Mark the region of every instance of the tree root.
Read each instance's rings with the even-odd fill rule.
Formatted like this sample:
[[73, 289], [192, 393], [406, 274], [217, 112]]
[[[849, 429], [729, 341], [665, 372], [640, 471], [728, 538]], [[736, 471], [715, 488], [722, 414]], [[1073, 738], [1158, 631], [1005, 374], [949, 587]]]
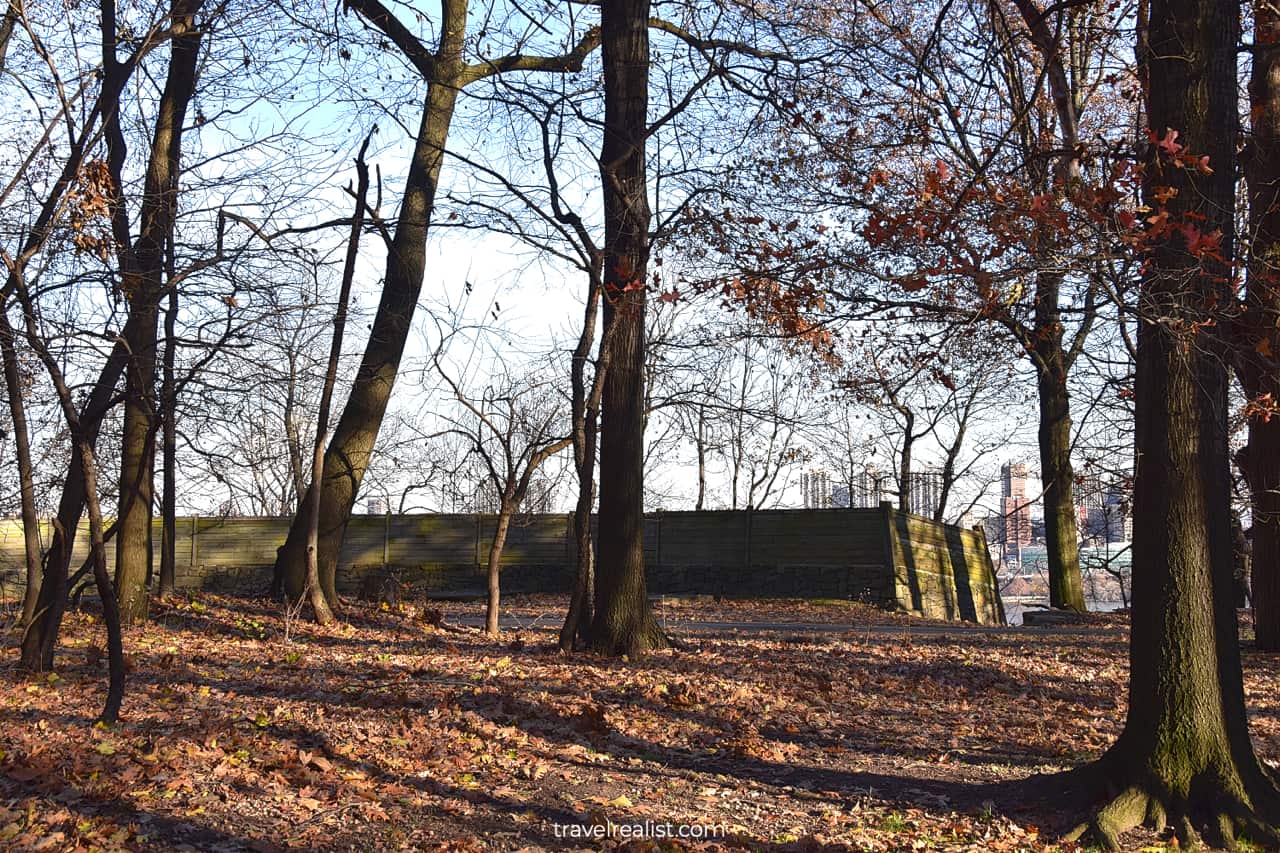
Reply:
[[1121, 850], [1120, 835], [1144, 824], [1160, 833], [1171, 829], [1181, 849], [1198, 849], [1204, 841], [1216, 847], [1234, 850], [1238, 848], [1238, 841], [1246, 839], [1270, 849], [1280, 848], [1280, 831], [1256, 809], [1237, 797], [1221, 794], [1214, 804], [1201, 803], [1191, 804], [1170, 802], [1137, 786], [1129, 786], [1114, 796], [1095, 812], [1091, 819], [1080, 824], [1063, 836], [1066, 841], [1091, 840], [1108, 850]]

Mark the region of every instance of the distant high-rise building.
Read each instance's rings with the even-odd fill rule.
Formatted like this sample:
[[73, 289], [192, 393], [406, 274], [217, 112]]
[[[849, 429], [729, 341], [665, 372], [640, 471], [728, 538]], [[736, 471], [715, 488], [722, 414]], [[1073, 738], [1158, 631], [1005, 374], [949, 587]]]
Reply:
[[366, 513], [370, 515], [382, 515], [387, 513], [387, 504], [384, 498], [368, 498], [366, 502]]
[[1001, 469], [1002, 485], [1002, 496], [1007, 497], [1025, 497], [1025, 484], [1027, 473], [1027, 469], [1024, 463], [1009, 462], [1004, 464]]
[[942, 476], [940, 472], [932, 471], [912, 472], [909, 481], [909, 489], [910, 511], [915, 514], [928, 517], [935, 515], [941, 503], [942, 487]]
[[832, 494], [828, 474], [823, 470], [817, 469], [804, 472], [801, 477], [801, 486], [805, 508], [828, 508], [832, 506]]
[[1019, 559], [1022, 547], [1032, 542], [1032, 531], [1030, 503], [1025, 494], [1027, 471], [1025, 464], [1009, 462], [1002, 467], [1002, 491], [1000, 533], [1000, 541], [1004, 547], [1006, 559]]
[[868, 467], [859, 473], [854, 480], [850, 506], [862, 508], [876, 508], [881, 501], [887, 498], [886, 476], [872, 467]]
[[1103, 517], [1105, 521], [1105, 539], [1106, 543], [1125, 542], [1132, 540], [1133, 526], [1131, 494], [1120, 485], [1112, 484], [1103, 495]]
[[1079, 480], [1075, 493], [1075, 498], [1080, 524], [1080, 536], [1083, 541], [1102, 544], [1127, 541], [1131, 538], [1130, 498], [1124, 487], [1116, 483], [1105, 484], [1099, 475], [1087, 475]]

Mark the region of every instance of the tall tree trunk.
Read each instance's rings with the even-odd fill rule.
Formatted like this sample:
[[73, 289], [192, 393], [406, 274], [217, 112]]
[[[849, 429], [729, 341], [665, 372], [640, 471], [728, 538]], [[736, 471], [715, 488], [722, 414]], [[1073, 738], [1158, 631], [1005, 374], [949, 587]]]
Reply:
[[1204, 832], [1215, 845], [1231, 846], [1240, 834], [1273, 848], [1279, 843], [1280, 795], [1254, 753], [1247, 727], [1232, 586], [1232, 567], [1227, 450], [1227, 383], [1220, 325], [1210, 323], [1229, 301], [1229, 264], [1190, 255], [1180, 225], [1221, 231], [1224, 260], [1230, 260], [1233, 231], [1236, 94], [1235, 61], [1240, 22], [1213, 0], [1152, 0], [1148, 44], [1138, 57], [1148, 65], [1148, 114], [1152, 128], [1178, 130], [1177, 141], [1196, 156], [1209, 156], [1212, 176], [1179, 166], [1152, 144], [1143, 185], [1146, 202], [1157, 207], [1156, 191], [1167, 186], [1178, 191], [1167, 207], [1173, 227], [1153, 233], [1140, 293], [1134, 440], [1140, 451], [1135, 475], [1135, 517], [1129, 702], [1125, 729], [1108, 753], [1086, 772], [1098, 789], [1119, 792], [1097, 814], [1090, 826], [1099, 841], [1116, 850], [1120, 833], [1142, 822], [1174, 827], [1184, 847]]
[[318, 529], [317, 556], [321, 589], [331, 610], [339, 607], [336, 585], [337, 565], [345, 533], [396, 379], [424, 275], [426, 240], [446, 143], [462, 73], [462, 47], [465, 34], [465, 4], [445, 4], [455, 12], [442, 26], [442, 48], [437, 57], [443, 76], [429, 83], [424, 109], [406, 181], [401, 209], [391, 249], [387, 255], [385, 282], [363, 357], [346, 403], [324, 457], [324, 471], [318, 501], [310, 497], [317, 484], [313, 480], [277, 556], [275, 575], [290, 600], [299, 598], [306, 584], [306, 533], [313, 525]]
[[34, 479], [29, 435], [22, 384], [15, 342], [15, 333], [10, 323], [5, 305], [0, 302], [0, 358], [2, 362], [14, 438], [19, 481], [21, 518], [23, 527], [26, 587], [23, 600], [22, 625], [30, 626], [36, 610], [41, 581], [42, 559], [38, 517], [34, 492]]
[[[313, 447], [311, 483], [323, 482], [326, 461], [325, 444], [328, 435], [331, 404], [337, 377], [352, 285], [364, 221], [369, 187], [369, 173], [364, 157], [372, 135], [365, 140], [356, 159], [357, 185], [354, 196], [354, 209], [344, 262], [344, 268], [334, 320], [334, 325], [319, 405], [316, 434]], [[307, 493], [308, 502], [305, 515], [307, 520], [304, 586], [291, 597], [310, 602], [315, 620], [322, 625], [335, 621], [332, 602], [337, 600], [336, 591], [331, 596], [325, 590], [320, 570], [319, 535], [322, 493], [314, 488]]]
[[605, 209], [604, 296], [604, 326], [612, 357], [603, 393], [598, 559], [595, 571], [595, 612], [589, 635], [592, 649], [609, 655], [634, 655], [669, 644], [651, 612], [647, 595], [643, 546], [645, 309], [650, 211], [647, 196], [645, 145], [647, 130], [649, 47], [648, 40], [649, 0], [613, 0], [601, 6], [601, 41], [604, 71], [605, 122], [600, 164]]
[[701, 511], [704, 507], [707, 480], [706, 471], [706, 420], [705, 407], [699, 404], [695, 439], [697, 460], [697, 494], [695, 504], [695, 511]]
[[1252, 238], [1247, 277], [1246, 308], [1240, 323], [1243, 334], [1236, 372], [1248, 396], [1265, 403], [1248, 420], [1248, 444], [1237, 457], [1250, 491], [1252, 527], [1252, 603], [1258, 648], [1270, 651], [1280, 650], [1280, 419], [1266, 410], [1265, 401], [1280, 402], [1280, 49], [1280, 18], [1273, 4], [1254, 0], [1256, 34], [1249, 89], [1253, 135], [1245, 161], [1249, 206], [1249, 225]]
[[85, 493], [90, 525], [90, 555], [96, 587], [103, 606], [103, 617], [107, 633], [108, 657], [108, 690], [99, 722], [109, 726], [117, 722], [123, 699], [125, 683], [125, 662], [123, 650], [121, 616], [117, 606], [115, 593], [106, 565], [103, 518], [97, 495], [96, 462], [92, 444], [79, 435], [79, 427], [72, 425], [86, 487]]
[[123, 286], [131, 317], [139, 318], [126, 339], [130, 357], [126, 373], [125, 409], [121, 451], [116, 547], [115, 584], [122, 624], [126, 627], [147, 617], [147, 582], [151, 572], [153, 551], [152, 534], [156, 400], [156, 351], [160, 300], [162, 295], [165, 250], [176, 219], [181, 147], [186, 110], [194, 94], [202, 31], [194, 22], [204, 0], [175, 0], [171, 5], [172, 49], [165, 86], [158, 105], [144, 189], [139, 236], [134, 246], [134, 268], [125, 270]]
[[1273, 416], [1269, 422], [1259, 415], [1250, 419], [1247, 445], [1237, 456], [1249, 488], [1252, 525], [1252, 546], [1250, 550], [1250, 597], [1254, 618], [1256, 645], [1261, 651], [1280, 651], [1280, 456], [1280, 419]]
[[168, 255], [169, 291], [165, 319], [165, 343], [161, 397], [163, 409], [161, 413], [163, 427], [162, 442], [163, 487], [162, 504], [162, 539], [158, 594], [162, 602], [176, 591], [176, 438], [177, 394], [175, 371], [177, 342], [176, 321], [179, 300], [173, 274], [172, 239]]
[[[1057, 222], [1041, 222], [1036, 228], [1032, 249], [1037, 267], [1033, 323], [1029, 337], [1034, 348], [1039, 397], [1039, 441], [1051, 606], [1084, 612], [1085, 606], [1079, 562], [1077, 521], [1073, 498], [1074, 475], [1070, 460], [1071, 438], [1070, 402], [1066, 382], [1073, 357], [1064, 350], [1064, 330], [1061, 312], [1063, 273], [1058, 270], [1064, 237]], [[1085, 99], [1078, 87], [1082, 86], [1075, 53], [1077, 41], [1069, 17], [1072, 13], [1054, 5], [1056, 18], [1034, 0], [1014, 0], [1032, 41], [1040, 53], [1044, 66], [1044, 79], [1053, 102], [1058, 134], [1057, 151], [1032, 150], [1026, 152], [1033, 174], [1038, 174], [1038, 191], [1051, 193], [1059, 206], [1065, 206], [1071, 183], [1079, 178], [1079, 110]], [[1082, 345], [1092, 323], [1093, 298], [1088, 296], [1072, 348]], [[1035, 161], [1050, 154], [1052, 166], [1046, 169]], [[1028, 123], [1028, 140], [1033, 136]]]
[[915, 438], [914, 429], [914, 414], [912, 410], [905, 406], [895, 404], [895, 407], [905, 420], [902, 448], [900, 456], [898, 476], [898, 510], [903, 513], [911, 513], [911, 472], [913, 461], [913, 447]]
[[579, 487], [572, 523], [576, 554], [574, 582], [569, 608], [559, 635], [559, 648], [566, 653], [572, 651], [577, 643], [584, 640], [593, 619], [594, 595], [594, 555], [591, 530], [591, 515], [595, 498], [595, 473], [597, 449], [600, 391], [607, 376], [610, 350], [607, 339], [601, 343], [602, 356], [597, 360], [591, 392], [586, 387], [586, 369], [595, 335], [596, 319], [602, 296], [602, 287], [598, 270], [592, 267], [582, 328], [571, 362], [571, 409], [574, 461]]
[[292, 506], [286, 505], [282, 506], [282, 512], [299, 511], [307, 483], [303, 462], [301, 437], [299, 431], [296, 396], [297, 392], [297, 354], [289, 353], [289, 370], [283, 414], [284, 428], [288, 452], [292, 490]]
[[1050, 602], [1051, 607], [1082, 612], [1086, 611], [1079, 560], [1077, 518], [1073, 495], [1074, 474], [1071, 459], [1071, 423], [1069, 398], [1066, 385], [1066, 371], [1059, 342], [1049, 341], [1040, 358], [1048, 367], [1038, 370], [1039, 411], [1038, 434], [1045, 519], [1046, 553], [1048, 565]]

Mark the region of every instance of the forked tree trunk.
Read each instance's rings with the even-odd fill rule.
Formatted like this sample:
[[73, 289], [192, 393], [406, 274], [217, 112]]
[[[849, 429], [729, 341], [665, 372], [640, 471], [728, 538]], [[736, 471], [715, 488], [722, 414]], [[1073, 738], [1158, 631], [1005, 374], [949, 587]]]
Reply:
[[595, 499], [595, 477], [600, 399], [610, 360], [610, 338], [602, 339], [590, 393], [587, 388], [586, 367], [594, 341], [597, 317], [602, 297], [602, 285], [598, 269], [594, 265], [590, 271], [587, 298], [584, 309], [583, 324], [571, 363], [571, 412], [574, 461], [579, 490], [572, 518], [572, 530], [576, 551], [575, 573], [569, 608], [560, 632], [558, 646], [564, 652], [571, 652], [579, 642], [585, 642], [593, 619], [594, 599], [594, 556], [591, 527], [591, 515]]
[[645, 151], [648, 95], [648, 0], [616, 0], [601, 6], [601, 41], [604, 71], [605, 122], [600, 164], [605, 211], [604, 294], [604, 329], [610, 340], [611, 361], [602, 400], [600, 501], [594, 612], [588, 643], [595, 651], [612, 655], [637, 655], [669, 644], [653, 616], [647, 598], [643, 544], [643, 470], [646, 271], [650, 214], [647, 196]]
[[[42, 362], [54, 386], [65, 423], [72, 437], [74, 473], [81, 490], [75, 512], [77, 523], [81, 507], [87, 506], [90, 524], [90, 561], [103, 609], [103, 620], [107, 630], [109, 672], [108, 689], [100, 722], [109, 725], [116, 723], [123, 698], [125, 670], [120, 618], [114, 590], [106, 568], [103, 521], [97, 494], [97, 468], [93, 447], [105, 402], [94, 397], [102, 388], [101, 378], [85, 408], [96, 418], [86, 426], [75, 408], [74, 400], [59, 363], [41, 337], [34, 305], [20, 272], [14, 271], [10, 280], [22, 309], [27, 342]], [[63, 562], [60, 598], [55, 600], [50, 611], [60, 617], [66, 601], [66, 570]], [[44, 652], [43, 645], [29, 649], [24, 636], [23, 659], [26, 665], [28, 654], [36, 655]], [[58, 622], [54, 620], [52, 635], [36, 635], [43, 639], [56, 636]], [[68, 553], [74, 536], [61, 538]], [[116, 346], [112, 356], [120, 355], [119, 365], [123, 368], [123, 355]], [[38, 620], [27, 629], [49, 624]], [[52, 639], [47, 653], [52, 661]], [[63, 499], [66, 505], [68, 491], [64, 490]], [[42, 598], [50, 583], [42, 587]], [[74, 479], [68, 476], [68, 488]]]
[[[35, 617], [23, 634], [21, 659], [23, 668], [36, 672], [52, 670], [54, 663], [54, 651], [67, 602], [68, 574], [77, 532], [85, 506], [87, 493], [84, 477], [84, 467], [79, 444], [73, 444], [71, 457], [63, 481], [63, 489], [43, 570]], [[124, 370], [128, 355], [123, 343], [118, 343], [113, 349], [78, 416], [82, 439], [91, 448], [95, 445], [102, 421], [111, 405], [116, 386]], [[131, 316], [126, 322], [123, 338], [134, 320]]]
[[461, 9], [462, 19], [446, 21], [440, 61], [456, 75], [431, 81], [408, 173], [399, 219], [388, 256], [385, 281], [361, 364], [325, 455], [317, 513], [312, 510], [314, 483], [310, 484], [275, 563], [277, 581], [291, 601], [300, 597], [306, 584], [307, 534], [314, 525], [318, 532], [316, 556], [321, 590], [331, 610], [340, 607], [336, 589], [337, 564], [348, 524], [395, 382], [424, 276], [426, 240], [447, 137], [457, 97], [465, 23], [465, 8]]
[[[332, 399], [336, 383], [348, 311], [348, 307], [365, 217], [370, 180], [365, 157], [372, 135], [365, 139], [356, 159], [357, 185], [354, 195], [354, 208], [344, 261], [344, 266], [317, 416], [317, 429], [312, 452], [311, 483], [323, 482], [326, 458], [325, 450]], [[322, 498], [321, 492], [313, 488], [308, 492], [305, 516], [308, 521], [305, 543], [306, 553], [303, 589], [290, 600], [304, 598], [310, 603], [316, 623], [329, 624], [335, 620], [329, 597], [323, 586], [319, 559], [319, 522]], [[336, 591], [331, 598], [336, 602]]]
[[[1235, 54], [1240, 27], [1215, 0], [1153, 0], [1148, 40], [1138, 54], [1148, 71], [1148, 109], [1151, 125], [1168, 141], [1166, 127], [1179, 131], [1177, 141], [1195, 156], [1209, 156], [1213, 175], [1182, 167], [1151, 145], [1144, 182], [1145, 201], [1155, 207], [1158, 188], [1177, 189], [1167, 208], [1175, 227], [1154, 234], [1140, 290], [1135, 410], [1136, 447], [1130, 687], [1126, 725], [1119, 739], [1100, 761], [1083, 772], [1099, 792], [1120, 792], [1104, 805], [1089, 825], [1099, 842], [1118, 850], [1120, 832], [1145, 821], [1160, 829], [1172, 825], [1184, 847], [1205, 833], [1211, 842], [1229, 847], [1243, 834], [1273, 849], [1280, 841], [1275, 827], [1280, 815], [1280, 796], [1254, 753], [1247, 727], [1232, 586], [1232, 561], [1227, 450], [1227, 378], [1219, 324], [1208, 324], [1229, 300], [1229, 269], [1233, 224], [1236, 95]], [[1223, 262], [1188, 255], [1182, 225], [1222, 231]]]
[[125, 408], [121, 452], [116, 547], [115, 585], [124, 627], [146, 618], [153, 552], [152, 527], [154, 485], [157, 343], [159, 307], [163, 289], [164, 256], [176, 218], [180, 154], [186, 111], [194, 94], [202, 33], [194, 19], [204, 0], [175, 0], [171, 5], [172, 50], [166, 83], [158, 105], [141, 206], [139, 235], [133, 250], [135, 269], [125, 269], [123, 284], [131, 318], [138, 317], [127, 338], [129, 361], [126, 373]]
[[[99, 722], [111, 726], [117, 722], [123, 699], [125, 683], [125, 662], [123, 650], [121, 616], [116, 603], [116, 596], [106, 565], [103, 518], [97, 496], [96, 461], [91, 443], [77, 435], [76, 443], [86, 485], [86, 502], [90, 525], [90, 555], [96, 587], [103, 607], [103, 618], [107, 633], [108, 659], [108, 690]], [[78, 428], [73, 426], [73, 432], [78, 433]]]

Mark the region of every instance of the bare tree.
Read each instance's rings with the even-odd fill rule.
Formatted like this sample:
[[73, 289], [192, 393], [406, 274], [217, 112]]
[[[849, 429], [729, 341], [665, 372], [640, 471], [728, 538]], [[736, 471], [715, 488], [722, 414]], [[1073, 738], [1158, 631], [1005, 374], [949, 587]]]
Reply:
[[474, 391], [444, 362], [443, 356], [453, 334], [443, 335], [432, 359], [435, 370], [452, 393], [459, 408], [459, 416], [446, 416], [451, 423], [451, 431], [466, 438], [482, 463], [484, 476], [497, 498], [495, 531], [489, 547], [487, 563], [487, 582], [486, 633], [494, 637], [499, 634], [500, 575], [502, 554], [513, 517], [527, 498], [535, 475], [545, 462], [573, 443], [562, 417], [561, 400], [555, 389], [555, 383], [545, 376], [515, 374], [500, 358], [489, 367], [484, 389]]
[[[599, 38], [595, 28], [578, 35], [572, 19], [568, 23], [574, 40], [564, 53], [545, 57], [526, 53], [529, 39], [548, 30], [544, 25], [513, 36], [511, 52], [499, 57], [468, 60], [468, 3], [464, 0], [447, 0], [442, 4], [435, 48], [429, 47], [378, 0], [354, 0], [348, 6], [391, 42], [427, 85], [395, 230], [390, 244], [380, 303], [373, 319], [363, 358], [327, 451], [324, 481], [311, 483], [308, 490], [319, 490], [318, 549], [321, 587], [331, 609], [339, 606], [335, 583], [338, 556], [354, 502], [369, 462], [399, 368], [423, 279], [426, 239], [430, 228], [442, 163], [459, 94], [468, 86], [496, 75], [542, 71], [562, 73], [580, 69], [586, 56], [596, 48]], [[305, 534], [314, 522], [302, 511], [294, 519], [287, 541], [278, 554], [276, 571], [290, 597], [298, 597], [305, 583]], [[496, 38], [504, 28], [494, 20], [490, 36]]]

